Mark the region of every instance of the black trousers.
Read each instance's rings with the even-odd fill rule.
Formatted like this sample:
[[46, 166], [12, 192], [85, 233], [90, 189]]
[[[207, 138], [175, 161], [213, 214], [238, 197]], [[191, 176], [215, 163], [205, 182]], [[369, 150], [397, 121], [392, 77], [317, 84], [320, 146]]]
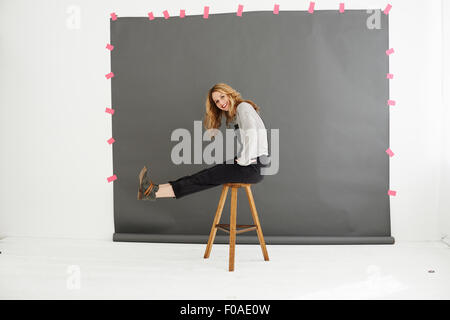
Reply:
[[218, 164], [200, 171], [194, 174], [185, 176], [173, 181], [169, 181], [173, 189], [176, 200], [190, 194], [214, 187], [226, 183], [257, 183], [262, 181], [264, 177], [261, 173], [261, 169], [262, 165], [258, 156], [257, 163], [251, 164], [247, 166], [242, 166], [235, 162], [230, 164], [224, 163]]

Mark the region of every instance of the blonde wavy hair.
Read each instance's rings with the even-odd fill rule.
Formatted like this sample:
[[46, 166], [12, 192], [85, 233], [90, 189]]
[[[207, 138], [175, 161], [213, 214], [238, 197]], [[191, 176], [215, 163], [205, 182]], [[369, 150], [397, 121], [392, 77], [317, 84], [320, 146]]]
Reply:
[[[226, 126], [235, 119], [236, 112], [237, 106], [242, 102], [246, 102], [253, 106], [253, 108], [259, 113], [260, 107], [250, 100], [246, 100], [242, 99], [241, 94], [234, 89], [230, 86], [224, 83], [217, 83], [209, 90], [207, 95], [205, 104], [206, 108], [206, 112], [204, 120], [204, 125], [206, 129], [218, 129], [221, 125], [223, 116], [227, 117], [226, 118]], [[213, 92], [218, 92], [226, 94], [229, 99], [231, 104], [229, 110], [225, 111], [218, 108], [213, 100], [212, 95]]]

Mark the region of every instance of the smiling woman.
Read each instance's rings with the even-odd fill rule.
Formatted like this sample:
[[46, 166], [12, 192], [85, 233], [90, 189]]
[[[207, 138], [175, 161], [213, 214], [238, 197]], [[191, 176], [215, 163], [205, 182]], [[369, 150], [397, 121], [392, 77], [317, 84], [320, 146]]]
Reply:
[[252, 100], [243, 100], [239, 92], [238, 92], [230, 86], [224, 83], [218, 83], [211, 88], [208, 92], [205, 104], [206, 106], [206, 113], [204, 123], [206, 129], [218, 129], [221, 125], [223, 115], [226, 117], [226, 126], [236, 118], [237, 106], [244, 102], [250, 104], [257, 113], [260, 109]]
[[[264, 123], [258, 113], [260, 108], [250, 100], [243, 100], [238, 92], [225, 83], [219, 83], [209, 89], [206, 100], [206, 113], [204, 123], [206, 129], [218, 129], [221, 125], [223, 116], [225, 116], [227, 126], [233, 121], [237, 122], [236, 129], [240, 129], [238, 137], [242, 146], [240, 154], [233, 163], [221, 163], [195, 173], [161, 185], [152, 182], [147, 175], [147, 169], [144, 165], [139, 175], [138, 200], [156, 200], [156, 198], [174, 198], [178, 199], [187, 195], [217, 186], [226, 183], [257, 183], [263, 180], [261, 173], [262, 164], [260, 160], [261, 156], [268, 155], [268, 148], [267, 133]], [[214, 130], [210, 132], [214, 136]]]
[[[235, 120], [237, 123], [236, 129], [239, 129], [238, 134], [239, 141], [242, 146], [241, 154], [236, 160], [237, 163], [244, 166], [257, 162], [256, 158], [262, 155], [268, 155], [267, 136], [267, 132], [264, 123], [259, 115], [260, 108], [252, 100], [243, 100], [239, 92], [238, 92], [228, 85], [223, 83], [218, 83], [209, 90], [206, 101], [206, 112], [205, 125], [206, 129], [216, 129], [220, 127], [224, 115], [227, 119], [226, 124], [228, 126], [230, 122]], [[214, 136], [217, 132], [212, 130], [211, 135]]]
[[230, 106], [229, 100], [225, 94], [221, 92], [216, 91], [212, 93], [212, 98], [214, 102], [218, 108], [224, 111], [229, 111], [229, 104]]

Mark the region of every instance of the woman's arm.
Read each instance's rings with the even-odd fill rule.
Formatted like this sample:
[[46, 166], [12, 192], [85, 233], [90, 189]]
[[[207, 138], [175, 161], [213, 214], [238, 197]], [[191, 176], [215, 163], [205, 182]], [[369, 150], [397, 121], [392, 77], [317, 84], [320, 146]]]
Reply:
[[258, 115], [253, 114], [254, 110], [252, 106], [240, 106], [237, 111], [240, 121], [239, 133], [241, 138], [242, 148], [241, 155], [235, 160], [238, 164], [243, 166], [247, 166], [254, 162], [250, 160], [257, 157], [258, 140], [257, 129], [257, 123], [255, 117]]

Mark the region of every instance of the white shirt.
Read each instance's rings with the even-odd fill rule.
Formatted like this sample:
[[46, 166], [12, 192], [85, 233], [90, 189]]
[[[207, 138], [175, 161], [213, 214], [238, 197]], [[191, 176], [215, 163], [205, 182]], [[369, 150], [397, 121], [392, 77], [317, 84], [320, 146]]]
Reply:
[[237, 106], [236, 121], [239, 127], [237, 130], [238, 132], [238, 140], [242, 147], [239, 157], [237, 159], [237, 163], [242, 166], [246, 166], [257, 162], [256, 158], [262, 155], [268, 155], [268, 148], [267, 131], [261, 118], [252, 105], [246, 102], [242, 102]]

